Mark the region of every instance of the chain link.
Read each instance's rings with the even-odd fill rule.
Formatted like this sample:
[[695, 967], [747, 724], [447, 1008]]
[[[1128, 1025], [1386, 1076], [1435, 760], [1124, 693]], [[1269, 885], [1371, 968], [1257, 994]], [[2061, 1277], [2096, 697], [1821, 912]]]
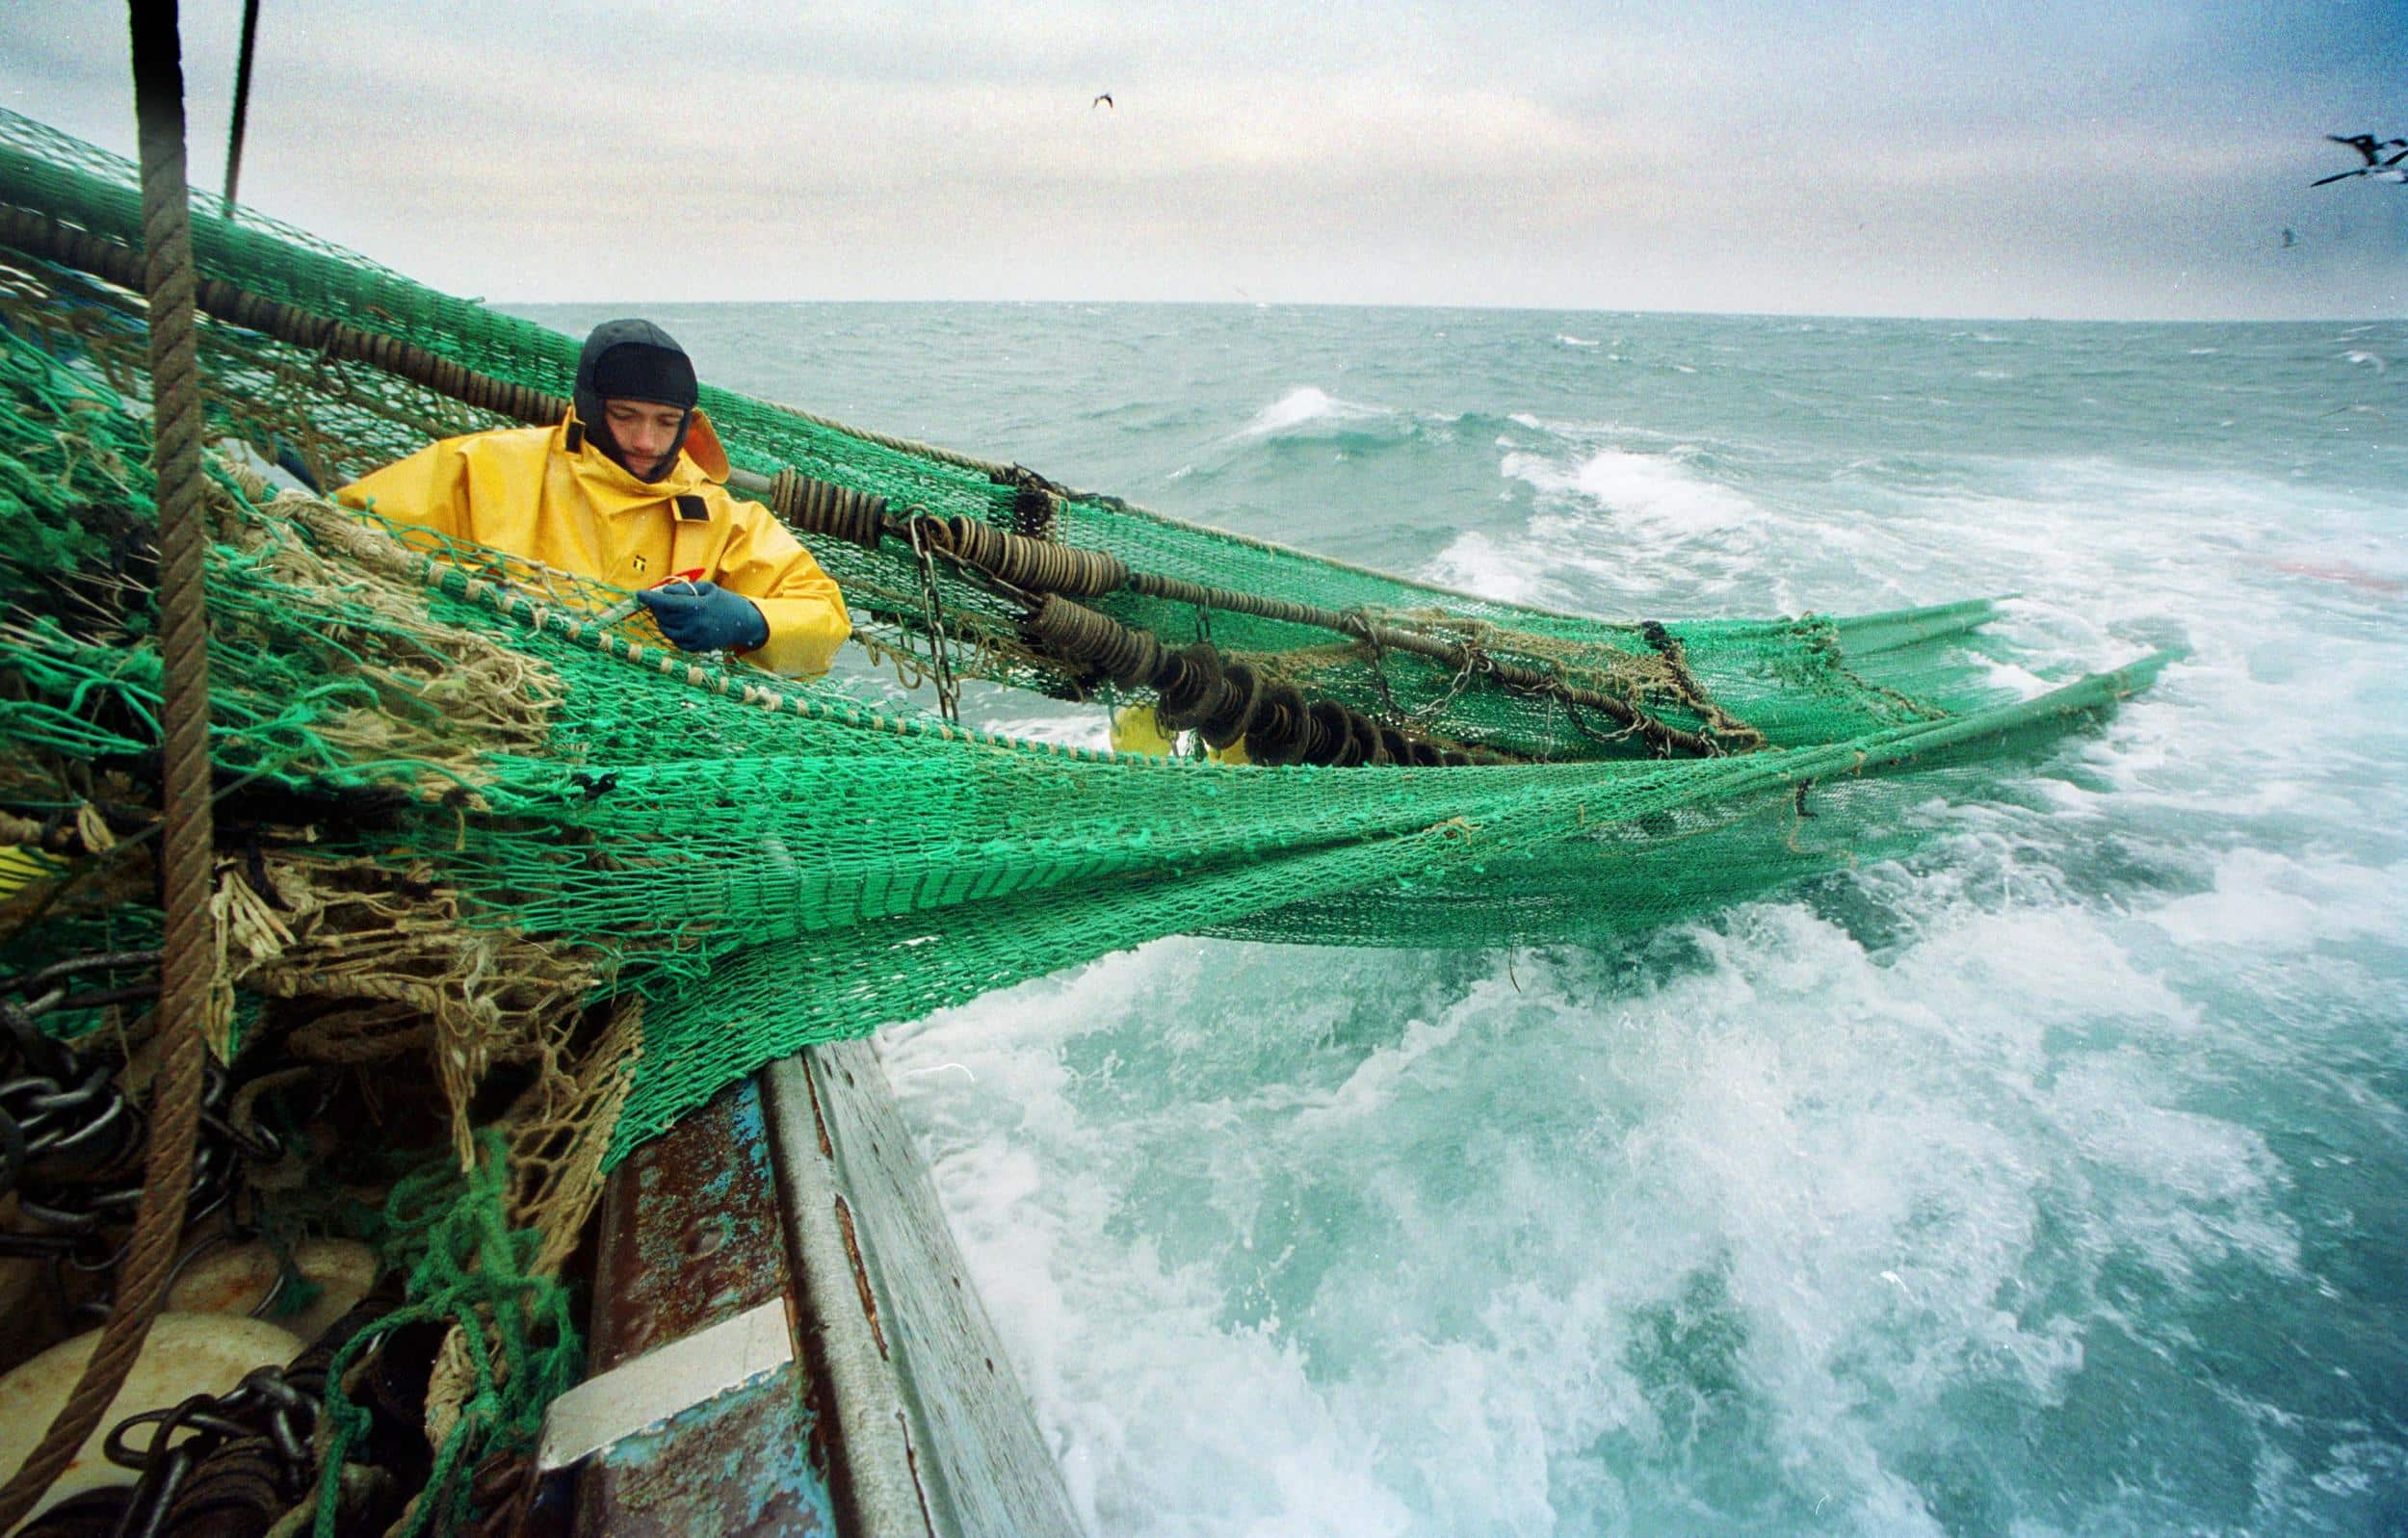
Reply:
[[[13, 979], [14, 997], [0, 994], [0, 1196], [13, 1195], [23, 1226], [0, 1234], [0, 1254], [46, 1261], [64, 1305], [67, 1291], [60, 1267], [86, 1273], [107, 1272], [122, 1261], [131, 1238], [124, 1228], [141, 1203], [144, 1183], [142, 1156], [151, 1123], [147, 1106], [128, 1093], [107, 1054], [84, 1053], [45, 1032], [39, 1022], [47, 1014], [156, 998], [157, 982], [71, 994], [61, 979], [87, 973], [156, 966], [158, 951], [130, 951], [78, 957]], [[214, 1213], [233, 1199], [243, 1163], [275, 1163], [285, 1155], [285, 1142], [274, 1130], [251, 1121], [229, 1071], [213, 1060], [204, 1065], [198, 1136], [188, 1194], [187, 1222]]]
[[1388, 649], [1379, 639], [1372, 612], [1364, 607], [1345, 612], [1360, 625], [1354, 632], [1365, 654], [1365, 667], [1382, 703], [1383, 714], [1392, 725], [1421, 729], [1444, 717], [1477, 675], [1495, 670], [1487, 653], [1475, 642], [1464, 642], [1460, 648], [1462, 660], [1447, 688], [1425, 704], [1410, 709], [1401, 705], [1392, 691], [1385, 664]]
[[908, 525], [910, 543], [918, 565], [923, 615], [929, 639], [931, 671], [938, 692], [940, 712], [946, 721], [958, 724], [958, 685], [952, 669], [931, 541], [928, 538], [928, 521], [922, 518], [912, 518]]
[[[305, 1497], [316, 1474], [311, 1440], [318, 1417], [318, 1399], [288, 1382], [280, 1367], [261, 1367], [248, 1373], [236, 1388], [222, 1395], [196, 1395], [172, 1407], [143, 1411], [117, 1423], [108, 1433], [104, 1449], [109, 1461], [141, 1475], [130, 1500], [118, 1516], [113, 1538], [153, 1538], [162, 1532], [175, 1503], [197, 1470], [229, 1443], [247, 1441], [262, 1445], [274, 1465], [275, 1493], [289, 1506]], [[147, 1428], [145, 1444], [136, 1447], [133, 1435]]]

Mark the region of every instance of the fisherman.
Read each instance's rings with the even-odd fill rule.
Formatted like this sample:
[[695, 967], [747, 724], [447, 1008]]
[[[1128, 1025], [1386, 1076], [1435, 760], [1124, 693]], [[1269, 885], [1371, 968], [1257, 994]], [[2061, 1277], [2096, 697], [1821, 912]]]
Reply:
[[810, 554], [765, 506], [733, 497], [722, 483], [729, 466], [708, 417], [699, 407], [696, 375], [683, 348], [651, 323], [628, 318], [595, 326], [580, 353], [570, 413], [556, 427], [495, 430], [443, 440], [338, 490], [337, 500], [393, 521], [491, 547], [563, 572], [634, 590], [670, 642], [687, 651], [730, 651], [773, 673], [805, 678], [823, 674], [851, 629], [840, 592]]

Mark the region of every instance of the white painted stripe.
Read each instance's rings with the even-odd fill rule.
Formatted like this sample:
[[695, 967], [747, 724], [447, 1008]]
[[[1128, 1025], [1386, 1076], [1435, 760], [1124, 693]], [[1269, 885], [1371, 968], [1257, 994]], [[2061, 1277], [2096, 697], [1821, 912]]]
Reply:
[[553, 1402], [545, 1419], [537, 1464], [542, 1472], [565, 1468], [630, 1436], [655, 1427], [681, 1412], [719, 1397], [794, 1361], [793, 1338], [785, 1300], [781, 1297], [648, 1352], [583, 1383]]

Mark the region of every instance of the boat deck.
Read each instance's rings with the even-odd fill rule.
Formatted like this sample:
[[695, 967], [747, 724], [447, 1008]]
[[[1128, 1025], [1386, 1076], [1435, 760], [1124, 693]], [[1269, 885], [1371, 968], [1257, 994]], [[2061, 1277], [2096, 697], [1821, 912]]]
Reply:
[[581, 1534], [839, 1534], [849, 1538], [998, 1538], [1080, 1532], [1058, 1470], [960, 1261], [926, 1168], [902, 1122], [872, 1041], [812, 1048], [730, 1086], [707, 1107], [631, 1155], [614, 1174], [601, 1212], [589, 1381], [557, 1403], [545, 1426], [545, 1467], [577, 1470], [571, 1531]]

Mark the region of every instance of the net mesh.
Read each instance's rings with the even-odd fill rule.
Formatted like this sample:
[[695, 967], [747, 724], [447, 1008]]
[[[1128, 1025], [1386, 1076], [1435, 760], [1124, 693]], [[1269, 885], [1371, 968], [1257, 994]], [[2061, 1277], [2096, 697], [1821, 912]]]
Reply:
[[[706, 387], [703, 396], [737, 464], [765, 475], [787, 467], [909, 510], [1004, 527], [1119, 557], [1133, 571], [1289, 604], [1273, 615], [1119, 589], [1081, 602], [1176, 645], [1206, 636], [1217, 653], [1382, 723], [1493, 759], [1474, 767], [1276, 768], [1097, 752], [1022, 742], [665, 648], [656, 634], [588, 618], [619, 595], [491, 551], [411, 540], [297, 491], [274, 497], [241, 464], [285, 463], [330, 486], [442, 436], [504, 423], [392, 375], [210, 320], [201, 346], [221, 456], [220, 536], [210, 566], [215, 757], [224, 793], [284, 796], [309, 846], [279, 858], [382, 876], [400, 911], [555, 953], [586, 1001], [642, 1001], [642, 1042], [606, 1156], [615, 1159], [760, 1062], [1163, 936], [1195, 932], [1314, 944], [1479, 946], [1590, 939], [1692, 913], [1913, 845], [1910, 807], [2062, 732], [2145, 684], [2162, 658], [2018, 700], [1991, 691], [1970, 638], [1992, 611], [1980, 602], [1862, 617], [1614, 623], [1477, 598], [1177, 522], [1118, 502]], [[56, 829], [156, 757], [158, 690], [142, 531], [151, 518], [140, 300], [86, 274], [0, 249], [0, 809], [23, 825]], [[206, 275], [416, 347], [515, 384], [567, 394], [577, 342], [449, 296], [245, 210], [225, 217], [196, 201], [194, 247]], [[1119, 692], [1029, 642], [1025, 607], [965, 569], [931, 566], [892, 537], [876, 548], [814, 539], [868, 641], [915, 666], [1072, 697]], [[115, 242], [139, 243], [137, 196], [129, 165], [0, 112], [0, 200]], [[107, 900], [9, 901], [0, 966], [141, 924], [142, 892], [118, 886]], [[461, 1001], [438, 1041], [478, 1060], [477, 1030], [506, 1029], [490, 980], [458, 968], [432, 981]], [[1664, 724], [1752, 748], [1676, 757], [1581, 700], [1606, 696]], [[1447, 661], [1376, 642], [1377, 626], [1454, 648]]]

